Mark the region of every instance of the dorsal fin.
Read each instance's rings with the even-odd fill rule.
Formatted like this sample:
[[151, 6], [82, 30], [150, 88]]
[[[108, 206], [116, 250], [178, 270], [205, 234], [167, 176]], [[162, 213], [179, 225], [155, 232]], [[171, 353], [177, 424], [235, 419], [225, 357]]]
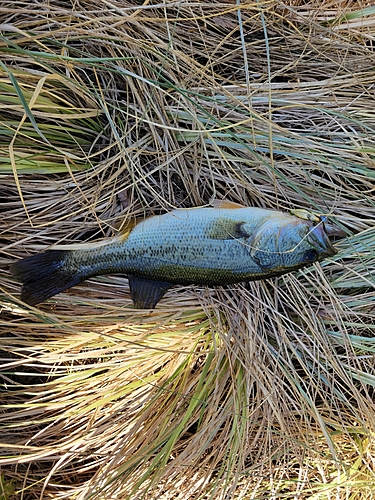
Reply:
[[131, 218], [133, 219], [126, 220], [122, 223], [119, 229], [118, 237], [123, 241], [127, 239], [130, 233], [135, 226], [144, 219], [138, 218]]
[[128, 237], [132, 229], [143, 219], [139, 218], [132, 218], [134, 219], [124, 221], [120, 227], [118, 234], [112, 237], [113, 238], [108, 238], [86, 242], [79, 242], [70, 244], [54, 245], [50, 248], [53, 250], [89, 250], [93, 249], [110, 244], [115, 240], [113, 239], [118, 239], [121, 241], [125, 241]]
[[246, 208], [244, 205], [226, 200], [221, 200], [215, 199], [210, 203], [214, 208], [219, 209], [233, 209]]

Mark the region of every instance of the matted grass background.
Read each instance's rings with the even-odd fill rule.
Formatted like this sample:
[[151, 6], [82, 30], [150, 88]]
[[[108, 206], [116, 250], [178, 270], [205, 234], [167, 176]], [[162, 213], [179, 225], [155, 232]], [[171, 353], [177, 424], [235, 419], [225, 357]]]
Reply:
[[[0, 498], [9, 499], [301, 499], [369, 499], [375, 497], [374, 397], [375, 375], [374, 307], [375, 235], [375, 144], [375, 8], [365, 1], [286, 1], [141, 2], [85, 0], [77, 2], [0, 1], [0, 83], [1, 331]], [[130, 218], [209, 203], [214, 198], [276, 209], [304, 208], [329, 217], [347, 235], [337, 242], [338, 255], [288, 277], [222, 288], [174, 287], [151, 313], [132, 308], [126, 277], [110, 276], [93, 279], [32, 309], [19, 301], [19, 286], [9, 274], [9, 263], [55, 244], [99, 239], [113, 235]]]

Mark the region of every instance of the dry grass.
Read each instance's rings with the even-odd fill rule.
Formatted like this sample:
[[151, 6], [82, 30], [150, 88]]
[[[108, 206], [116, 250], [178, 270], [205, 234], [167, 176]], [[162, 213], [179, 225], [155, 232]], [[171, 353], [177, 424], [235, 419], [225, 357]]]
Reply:
[[[0, 116], [1, 298], [1, 407], [0, 498], [41, 499], [302, 499], [373, 498], [375, 493], [374, 343], [374, 157], [375, 153], [374, 68], [375, 8], [363, 2], [300, 1], [208, 2], [138, 2], [85, 0], [78, 2], [0, 2]], [[9, 262], [53, 244], [111, 236], [126, 219], [141, 214], [149, 215], [176, 207], [206, 204], [213, 198], [225, 198], [248, 205], [282, 209], [305, 208], [329, 215], [348, 235], [337, 244], [340, 253], [324, 263], [283, 278], [225, 288], [174, 287], [151, 315], [132, 308], [126, 279], [118, 276], [102, 277], [80, 285], [36, 308], [27, 307], [18, 300], [19, 286], [9, 275]]]

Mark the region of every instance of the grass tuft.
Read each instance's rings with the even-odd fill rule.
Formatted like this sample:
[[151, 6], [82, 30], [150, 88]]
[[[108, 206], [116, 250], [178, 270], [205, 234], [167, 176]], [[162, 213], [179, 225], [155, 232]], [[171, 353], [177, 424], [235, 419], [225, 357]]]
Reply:
[[[374, 8], [359, 2], [286, 1], [166, 3], [83, 0], [72, 7], [66, 3], [7, 2], [1, 7], [0, 66], [0, 225], [1, 377], [0, 498], [30, 499], [178, 499], [372, 498], [374, 494], [374, 389], [375, 385], [374, 340], [375, 199], [374, 194]], [[34, 308], [19, 302], [19, 286], [9, 274], [10, 262], [53, 245], [111, 237], [129, 219], [181, 208], [207, 204], [214, 198], [281, 210], [306, 209], [325, 215], [347, 235], [335, 243], [340, 253], [318, 265], [277, 279], [222, 288], [172, 287], [152, 314], [132, 308], [127, 280], [119, 275], [92, 279]]]

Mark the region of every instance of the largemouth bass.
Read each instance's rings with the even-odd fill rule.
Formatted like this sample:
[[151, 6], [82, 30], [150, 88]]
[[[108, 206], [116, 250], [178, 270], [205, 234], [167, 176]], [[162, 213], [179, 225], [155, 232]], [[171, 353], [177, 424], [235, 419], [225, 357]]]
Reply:
[[176, 209], [166, 214], [150, 217], [138, 223], [128, 231], [104, 242], [53, 247], [45, 252], [20, 260], [11, 266], [12, 274], [23, 283], [21, 299], [31, 305], [37, 304], [91, 277], [115, 273], [128, 275], [131, 295], [134, 305], [139, 308], [154, 308], [167, 290], [175, 284], [224, 285], [279, 276], [312, 264], [337, 253], [331, 243], [322, 218], [300, 209], [290, 213], [258, 208], [250, 208], [228, 202], [216, 202], [213, 208]]

